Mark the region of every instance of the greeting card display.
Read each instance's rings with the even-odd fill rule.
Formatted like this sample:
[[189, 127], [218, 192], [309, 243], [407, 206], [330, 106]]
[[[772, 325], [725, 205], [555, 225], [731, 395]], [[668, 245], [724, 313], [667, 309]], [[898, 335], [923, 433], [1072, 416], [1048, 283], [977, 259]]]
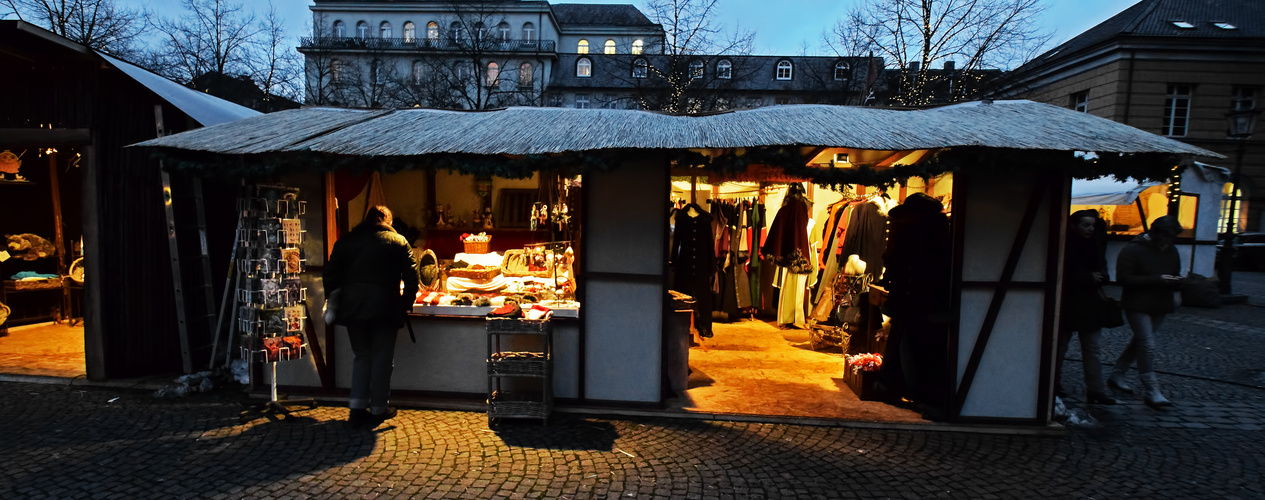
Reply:
[[307, 308], [305, 304], [306, 297], [300, 276], [305, 269], [305, 261], [300, 246], [303, 240], [302, 220], [299, 216], [305, 214], [305, 203], [299, 200], [297, 189], [271, 186], [251, 186], [246, 189], [238, 206], [241, 211], [241, 225], [238, 235], [237, 261], [242, 274], [237, 295], [239, 302], [237, 327], [240, 333], [243, 359], [253, 362], [270, 362], [297, 359], [304, 355], [303, 331]]

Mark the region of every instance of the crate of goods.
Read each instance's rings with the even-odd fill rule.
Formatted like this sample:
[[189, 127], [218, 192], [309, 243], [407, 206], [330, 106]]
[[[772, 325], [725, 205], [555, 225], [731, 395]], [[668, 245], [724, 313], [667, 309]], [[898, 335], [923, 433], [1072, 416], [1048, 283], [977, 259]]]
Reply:
[[499, 267], [493, 267], [473, 266], [464, 268], [451, 268], [447, 270], [447, 276], [452, 277], [471, 279], [490, 279], [502, 273]]
[[484, 254], [489, 253], [491, 236], [482, 233], [478, 235], [463, 235], [462, 240], [464, 248], [464, 252], [470, 254]]
[[63, 282], [61, 278], [48, 278], [44, 279], [18, 280], [14, 281], [14, 290], [32, 290], [55, 289], [62, 288]]

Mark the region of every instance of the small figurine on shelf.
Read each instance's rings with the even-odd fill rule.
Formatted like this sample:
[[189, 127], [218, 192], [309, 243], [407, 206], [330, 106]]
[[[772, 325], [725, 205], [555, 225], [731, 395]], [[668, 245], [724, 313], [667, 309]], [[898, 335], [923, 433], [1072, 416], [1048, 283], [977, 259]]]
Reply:
[[447, 217], [447, 208], [443, 205], [437, 205], [435, 211], [436, 209], [436, 217], [435, 228], [445, 228], [449, 227], [449, 223]]
[[492, 212], [491, 207], [485, 207], [483, 211], [482, 226], [485, 229], [493, 229], [494, 227]]

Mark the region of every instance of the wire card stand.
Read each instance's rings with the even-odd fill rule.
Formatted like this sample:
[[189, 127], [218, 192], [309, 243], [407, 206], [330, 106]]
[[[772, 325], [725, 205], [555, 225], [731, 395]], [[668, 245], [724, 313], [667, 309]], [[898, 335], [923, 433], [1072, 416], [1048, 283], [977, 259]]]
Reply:
[[304, 334], [304, 324], [307, 320], [305, 303], [307, 295], [300, 276], [307, 265], [302, 246], [307, 237], [299, 217], [306, 213], [306, 203], [297, 200], [298, 189], [266, 186], [248, 186], [238, 202], [240, 217], [237, 254], [238, 284], [234, 295], [237, 311], [235, 325], [240, 337], [240, 355], [247, 363], [266, 363], [270, 371], [270, 400], [243, 411], [238, 418], [243, 423], [262, 416], [274, 422], [288, 420], [294, 407], [317, 408], [313, 399], [289, 400], [277, 395], [276, 363], [305, 358], [308, 346]]

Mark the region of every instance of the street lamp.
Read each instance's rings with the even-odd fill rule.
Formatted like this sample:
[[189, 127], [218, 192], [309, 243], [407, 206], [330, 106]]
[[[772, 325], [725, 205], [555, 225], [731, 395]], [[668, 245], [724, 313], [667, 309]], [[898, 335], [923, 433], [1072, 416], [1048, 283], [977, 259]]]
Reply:
[[1222, 293], [1227, 295], [1231, 293], [1232, 268], [1234, 259], [1235, 233], [1238, 221], [1238, 189], [1247, 139], [1252, 135], [1257, 115], [1261, 111], [1253, 109], [1236, 109], [1226, 115], [1228, 122], [1227, 137], [1236, 140], [1237, 146], [1235, 167], [1232, 173], [1229, 209], [1227, 214], [1226, 233], [1222, 251], [1222, 259], [1219, 279]]

